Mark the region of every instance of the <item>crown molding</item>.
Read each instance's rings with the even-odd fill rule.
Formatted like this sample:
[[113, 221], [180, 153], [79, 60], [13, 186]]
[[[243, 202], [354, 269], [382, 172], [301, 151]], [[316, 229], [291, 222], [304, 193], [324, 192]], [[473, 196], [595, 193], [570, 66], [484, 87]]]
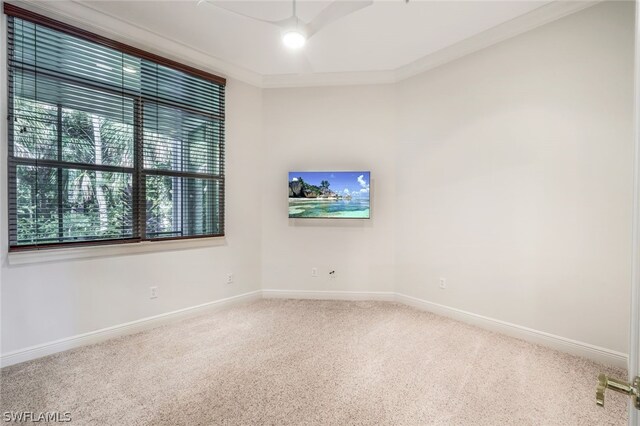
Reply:
[[84, 29], [184, 63], [225, 77], [239, 80], [260, 88], [285, 88], [354, 85], [393, 84], [412, 77], [559, 19], [607, 0], [584, 0], [553, 1], [532, 11], [395, 69], [387, 70], [352, 72], [264, 75], [227, 62], [192, 47], [167, 38], [147, 28], [115, 17], [102, 11], [97, 10], [88, 4], [74, 0], [67, 2], [28, 0], [18, 0], [11, 3], [55, 19], [61, 20]]
[[261, 87], [266, 88], [305, 87], [324, 86], [380, 84], [391, 84], [399, 82], [476, 52], [587, 8], [608, 0], [570, 0], [566, 1], [556, 0], [542, 6], [530, 12], [505, 22], [398, 68], [393, 70], [332, 73], [264, 75]]
[[70, 2], [60, 1], [19, 0], [7, 2], [54, 19], [59, 20], [82, 29], [107, 37], [185, 64], [197, 68], [214, 73], [226, 78], [233, 78], [260, 87], [262, 83], [262, 76], [257, 73], [229, 63], [185, 44], [172, 40], [139, 25], [125, 21], [98, 10], [85, 3], [74, 0]]
[[382, 84], [392, 84], [396, 82], [396, 75], [394, 71], [365, 71], [361, 72], [316, 73], [308, 74], [295, 74], [263, 75], [261, 87], [266, 88], [282, 88], [332, 86], [361, 85]]
[[557, 0], [539, 7], [530, 12], [510, 20], [426, 56], [395, 70], [395, 81], [399, 82], [483, 49], [534, 29], [607, 0], [590, 0], [586, 1], [578, 0], [561, 1]]

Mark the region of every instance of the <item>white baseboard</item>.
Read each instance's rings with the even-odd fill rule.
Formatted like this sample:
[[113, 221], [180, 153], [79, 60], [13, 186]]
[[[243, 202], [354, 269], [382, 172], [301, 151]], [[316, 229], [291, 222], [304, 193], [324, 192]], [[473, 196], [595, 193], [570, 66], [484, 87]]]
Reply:
[[312, 299], [327, 300], [342, 300], [355, 301], [362, 300], [385, 301], [394, 301], [423, 310], [458, 320], [489, 330], [555, 349], [564, 352], [590, 359], [600, 363], [626, 369], [628, 365], [628, 355], [620, 352], [518, 325], [504, 321], [480, 315], [395, 292], [371, 292], [283, 290], [270, 289], [261, 291], [264, 298]]
[[7, 353], [0, 356], [0, 368], [31, 360], [56, 353], [87, 345], [98, 343], [113, 338], [135, 333], [153, 328], [171, 322], [213, 310], [219, 309], [261, 298], [261, 290], [239, 295], [161, 314], [98, 330], [73, 336]]
[[534, 343], [593, 360], [600, 363], [626, 369], [628, 365], [628, 355], [623, 353], [594, 345], [518, 325], [439, 304], [402, 294], [396, 293], [396, 301], [416, 308], [458, 320], [486, 329]]
[[539, 344], [605, 364], [623, 368], [628, 367], [628, 355], [620, 352], [525, 327], [398, 293], [389, 292], [282, 290], [269, 289], [252, 292], [158, 315], [34, 346], [0, 355], [0, 367], [5, 367], [67, 350], [150, 329], [160, 325], [205, 312], [261, 298], [310, 299], [318, 300], [379, 301], [397, 302], [423, 310], [465, 322], [486, 329]]
[[262, 291], [263, 298], [298, 299], [330, 300], [365, 301], [395, 301], [395, 293], [391, 292], [377, 292], [355, 291], [320, 291], [298, 290], [287, 290], [267, 289]]

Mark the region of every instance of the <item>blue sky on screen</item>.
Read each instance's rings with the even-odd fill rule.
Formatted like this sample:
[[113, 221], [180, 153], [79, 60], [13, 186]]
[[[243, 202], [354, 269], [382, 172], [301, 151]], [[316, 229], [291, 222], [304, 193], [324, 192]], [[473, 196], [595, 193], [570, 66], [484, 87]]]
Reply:
[[368, 198], [369, 194], [370, 176], [369, 172], [361, 171], [356, 171], [352, 172], [289, 172], [289, 182], [293, 181], [301, 177], [306, 182], [312, 185], [320, 186], [321, 180], [327, 180], [330, 184], [329, 189], [343, 195], [350, 194], [353, 196]]

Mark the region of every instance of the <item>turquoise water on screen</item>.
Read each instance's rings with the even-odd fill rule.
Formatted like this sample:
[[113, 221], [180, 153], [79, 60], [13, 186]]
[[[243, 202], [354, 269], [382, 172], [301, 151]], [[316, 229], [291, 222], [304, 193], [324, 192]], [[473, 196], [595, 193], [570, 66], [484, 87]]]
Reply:
[[370, 206], [369, 199], [357, 199], [347, 200], [341, 199], [337, 200], [293, 198], [289, 198], [289, 218], [369, 218], [370, 212]]

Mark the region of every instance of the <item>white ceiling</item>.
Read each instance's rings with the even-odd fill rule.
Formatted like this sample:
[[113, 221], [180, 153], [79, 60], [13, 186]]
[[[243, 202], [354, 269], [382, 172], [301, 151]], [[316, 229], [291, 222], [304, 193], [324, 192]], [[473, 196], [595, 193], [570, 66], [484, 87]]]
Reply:
[[[81, 1], [84, 5], [198, 51], [216, 59], [263, 76], [294, 74], [362, 72], [394, 70], [539, 8], [550, 1], [426, 1], [412, 0], [407, 4], [404, 0], [380, 1], [330, 24], [311, 37], [303, 50], [291, 51], [283, 46], [280, 39], [281, 29], [272, 25], [244, 17], [226, 10], [206, 4], [198, 6], [196, 0], [166, 1]], [[292, 1], [238, 1], [226, 1], [224, 6], [261, 19], [278, 20], [291, 16]], [[298, 16], [305, 22], [312, 20], [330, 1], [303, 1], [298, 2]]]

